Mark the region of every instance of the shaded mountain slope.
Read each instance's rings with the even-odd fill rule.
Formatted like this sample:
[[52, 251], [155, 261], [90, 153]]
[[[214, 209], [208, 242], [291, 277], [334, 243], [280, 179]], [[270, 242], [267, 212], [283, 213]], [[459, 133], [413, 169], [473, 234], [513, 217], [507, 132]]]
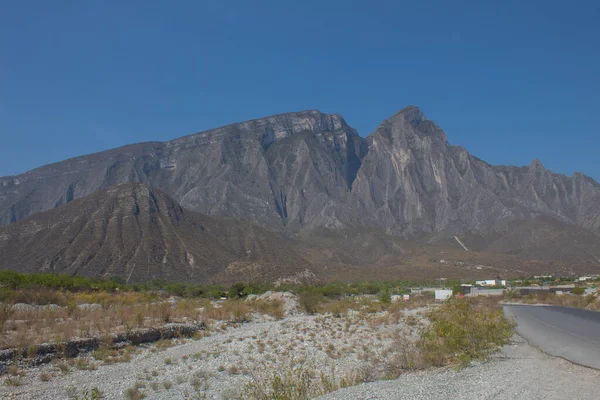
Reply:
[[600, 266], [600, 236], [577, 226], [568, 224], [546, 217], [540, 217], [528, 220], [514, 221], [508, 225], [505, 233], [485, 247], [478, 250], [512, 254], [517, 256], [521, 259], [531, 259], [547, 261], [560, 261], [570, 263], [577, 263]]
[[50, 211], [40, 213], [0, 230], [0, 262], [3, 267], [26, 272], [38, 272], [43, 271], [106, 277], [118, 276], [130, 282], [145, 282], [157, 278], [179, 281], [189, 281], [210, 283], [241, 279], [274, 279], [306, 268], [310, 265], [290, 246], [287, 239], [250, 224], [226, 218], [214, 218], [185, 210], [166, 194], [142, 184], [120, 184]]

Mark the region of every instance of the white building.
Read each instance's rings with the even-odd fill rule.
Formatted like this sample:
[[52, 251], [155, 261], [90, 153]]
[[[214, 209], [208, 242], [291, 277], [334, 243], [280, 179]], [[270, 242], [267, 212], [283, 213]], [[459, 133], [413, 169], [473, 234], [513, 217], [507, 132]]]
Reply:
[[445, 301], [449, 299], [452, 295], [452, 290], [442, 289], [437, 289], [439, 290], [435, 290], [435, 301]]
[[478, 280], [475, 282], [476, 286], [506, 286], [506, 280], [503, 280], [493, 279], [491, 280]]

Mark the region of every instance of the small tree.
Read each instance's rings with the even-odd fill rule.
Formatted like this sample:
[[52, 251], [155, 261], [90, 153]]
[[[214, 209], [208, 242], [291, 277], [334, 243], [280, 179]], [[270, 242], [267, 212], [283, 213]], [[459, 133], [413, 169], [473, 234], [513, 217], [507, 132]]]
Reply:
[[389, 289], [385, 288], [383, 289], [381, 289], [378, 295], [378, 298], [381, 303], [386, 304], [391, 304], [391, 295]]
[[583, 295], [585, 293], [585, 289], [582, 287], [576, 287], [571, 290], [572, 295], [573, 294], [578, 295]]
[[246, 296], [246, 285], [243, 283], [235, 283], [235, 284], [231, 286], [230, 291], [229, 289], [228, 297], [233, 298], [242, 298]]

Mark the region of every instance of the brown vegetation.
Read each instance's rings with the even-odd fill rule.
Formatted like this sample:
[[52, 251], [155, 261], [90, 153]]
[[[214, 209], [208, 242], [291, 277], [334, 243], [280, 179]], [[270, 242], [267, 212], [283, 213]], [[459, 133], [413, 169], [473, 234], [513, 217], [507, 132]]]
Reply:
[[[12, 348], [29, 349], [33, 345], [46, 342], [64, 342], [73, 338], [106, 337], [118, 333], [126, 333], [138, 328], [159, 327], [169, 322], [186, 323], [209, 323], [214, 320], [238, 323], [251, 320], [253, 312], [272, 316], [277, 319], [283, 318], [283, 305], [281, 301], [260, 300], [247, 301], [243, 300], [229, 300], [213, 302], [207, 299], [179, 299], [174, 302], [163, 300], [156, 294], [128, 292], [111, 294], [103, 292], [77, 293], [43, 291], [36, 297], [30, 290], [22, 290], [19, 298], [23, 300], [28, 299], [33, 304], [40, 302], [45, 303], [50, 296], [59, 307], [40, 306], [34, 307], [18, 307], [13, 310], [11, 304], [0, 303], [0, 349]], [[95, 351], [103, 361], [124, 355], [101, 355], [109, 348]], [[43, 300], [39, 296], [45, 296]]]
[[518, 301], [527, 304], [543, 304], [579, 308], [600, 311], [600, 298], [597, 294], [581, 295], [571, 295], [565, 294], [561, 295], [551, 294], [538, 294], [536, 295], [529, 295], [521, 297], [512, 298], [511, 301]]

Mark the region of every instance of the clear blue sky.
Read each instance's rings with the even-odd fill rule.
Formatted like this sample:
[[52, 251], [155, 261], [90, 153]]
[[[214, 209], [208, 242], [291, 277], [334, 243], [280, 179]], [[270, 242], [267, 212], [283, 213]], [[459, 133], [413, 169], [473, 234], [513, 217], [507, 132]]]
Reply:
[[600, 108], [600, 6], [597, 1], [363, 1], [192, 1], [0, 0], [0, 175], [17, 174], [40, 165], [133, 142], [165, 140], [230, 123], [278, 113], [310, 109], [339, 113], [365, 137], [384, 119], [408, 104], [418, 105], [447, 132], [450, 141], [493, 164], [527, 165], [536, 157], [554, 171], [570, 174], [578, 170], [600, 180], [598, 112]]

